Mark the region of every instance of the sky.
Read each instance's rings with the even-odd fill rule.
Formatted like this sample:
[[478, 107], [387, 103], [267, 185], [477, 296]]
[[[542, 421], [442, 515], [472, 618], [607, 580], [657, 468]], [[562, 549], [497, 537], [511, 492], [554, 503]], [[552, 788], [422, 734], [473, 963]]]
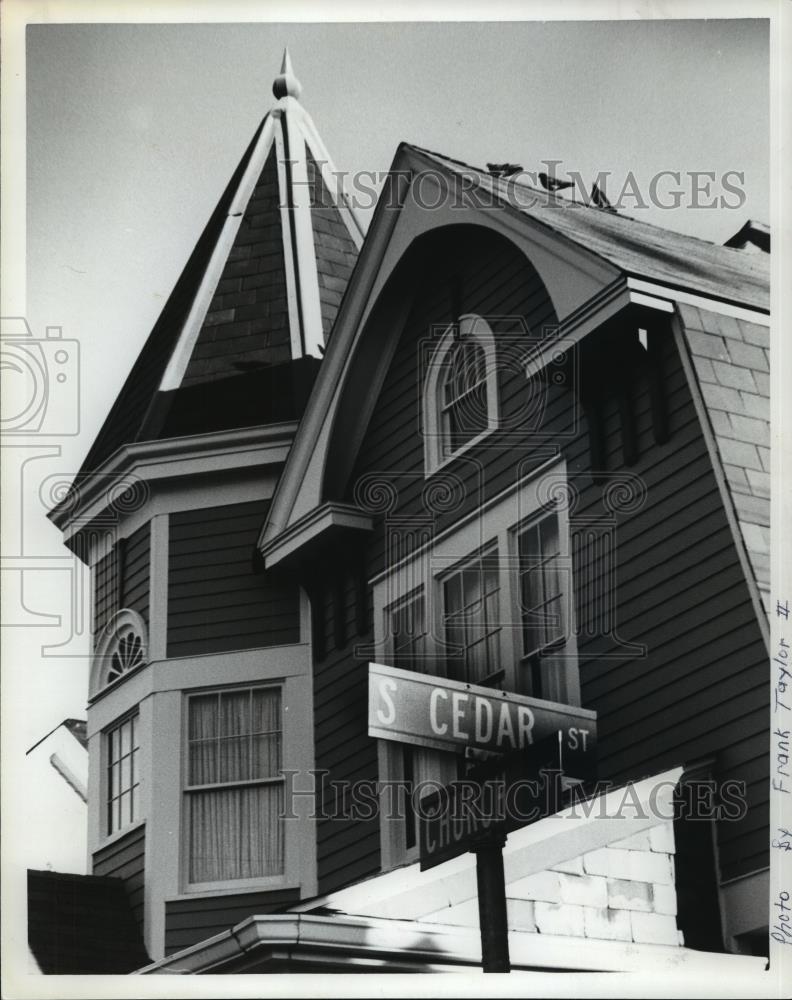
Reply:
[[[44, 517], [54, 474], [66, 478], [78, 468], [227, 181], [262, 117], [272, 105], [271, 84], [288, 43], [306, 106], [339, 170], [385, 172], [402, 140], [475, 164], [510, 161], [538, 171], [549, 158], [588, 177], [606, 169], [620, 182], [630, 169], [643, 186], [659, 171], [743, 171], [745, 202], [738, 210], [624, 209], [637, 218], [721, 243], [750, 218], [768, 220], [768, 32], [766, 20], [587, 22], [137, 25], [129, 24], [30, 25], [27, 30], [27, 320], [39, 340], [47, 326], [59, 326], [79, 369], [79, 433], [37, 438], [38, 457], [23, 466], [24, 448], [6, 450], [15, 484], [6, 528], [19, 529], [19, 556], [41, 560], [29, 574], [17, 574], [25, 592], [12, 590], [13, 655], [25, 662], [23, 738], [28, 746], [67, 715], [84, 716], [87, 687], [87, 633], [69, 638], [63, 626], [43, 625], [41, 615], [70, 615], [69, 574], [58, 532]], [[41, 644], [68, 641], [58, 655], [41, 655]]]

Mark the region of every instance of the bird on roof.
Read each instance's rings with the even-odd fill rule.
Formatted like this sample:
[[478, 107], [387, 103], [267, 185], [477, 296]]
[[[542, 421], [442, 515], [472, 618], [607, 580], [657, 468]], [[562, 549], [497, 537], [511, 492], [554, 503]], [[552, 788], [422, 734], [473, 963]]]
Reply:
[[562, 180], [543, 172], [539, 172], [538, 177], [540, 182], [545, 189], [552, 192], [572, 187], [574, 182]]
[[592, 187], [590, 198], [590, 203], [599, 208], [615, 213], [616, 209], [611, 204], [595, 180]]
[[486, 165], [488, 172], [497, 177], [508, 177], [523, 171], [522, 165], [509, 163], [497, 164], [488, 162]]

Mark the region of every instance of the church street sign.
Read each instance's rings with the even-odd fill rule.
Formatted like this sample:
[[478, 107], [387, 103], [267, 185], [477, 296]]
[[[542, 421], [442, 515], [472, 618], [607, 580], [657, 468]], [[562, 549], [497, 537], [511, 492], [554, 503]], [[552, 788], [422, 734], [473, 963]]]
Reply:
[[574, 748], [569, 746], [563, 729], [524, 749], [498, 756], [470, 769], [466, 777], [441, 788], [437, 787], [421, 798], [417, 812], [419, 820], [419, 850], [421, 870], [425, 870], [473, 849], [487, 836], [499, 832], [505, 835], [562, 809], [564, 791], [573, 783], [585, 783], [596, 779], [596, 741], [588, 739], [585, 750], [578, 739]]
[[570, 750], [585, 749], [596, 742], [596, 712], [374, 663], [369, 663], [369, 736], [462, 754], [469, 748], [504, 753], [525, 748], [561, 731], [565, 744]]

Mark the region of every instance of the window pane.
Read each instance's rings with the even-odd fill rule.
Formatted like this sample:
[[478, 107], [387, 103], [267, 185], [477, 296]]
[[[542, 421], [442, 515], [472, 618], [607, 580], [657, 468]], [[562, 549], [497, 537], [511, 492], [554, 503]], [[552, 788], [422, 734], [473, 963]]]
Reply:
[[251, 692], [246, 690], [241, 692], [229, 692], [221, 695], [220, 716], [219, 726], [220, 734], [226, 736], [250, 733], [250, 719], [251, 713], [250, 704]]
[[131, 786], [131, 756], [128, 755], [122, 758], [120, 769], [120, 788], [123, 790], [128, 790]]
[[217, 775], [215, 779], [218, 782], [226, 782], [247, 780], [251, 777], [250, 770], [250, 737], [246, 735], [241, 737], [237, 736], [219, 740], [216, 744], [217, 762]]
[[116, 797], [121, 791], [120, 771], [121, 765], [119, 764], [114, 764], [110, 770], [109, 795], [110, 799]]
[[218, 729], [219, 719], [219, 697], [215, 694], [193, 697], [189, 698], [189, 739], [206, 739], [219, 735]]
[[129, 792], [125, 792], [119, 799], [120, 811], [119, 828], [128, 825], [131, 820], [131, 796]]
[[120, 728], [120, 743], [121, 756], [129, 753], [131, 749], [131, 722], [125, 722]]
[[132, 822], [139, 818], [140, 812], [140, 807], [139, 800], [140, 798], [139, 785], [134, 785], [131, 791], [131, 814]]
[[283, 807], [283, 784], [196, 793], [190, 796], [191, 819], [190, 880], [196, 882], [221, 881], [281, 874], [283, 870], [283, 830], [279, 815]]
[[280, 716], [281, 712], [281, 695], [279, 689], [261, 689], [253, 692], [252, 711], [253, 713], [251, 731], [255, 733], [268, 733], [280, 731], [281, 726]]

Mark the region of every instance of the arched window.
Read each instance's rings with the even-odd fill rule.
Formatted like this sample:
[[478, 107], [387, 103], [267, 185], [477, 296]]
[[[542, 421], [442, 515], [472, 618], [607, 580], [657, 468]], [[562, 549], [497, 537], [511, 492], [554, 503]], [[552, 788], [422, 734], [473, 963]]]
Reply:
[[97, 645], [91, 675], [91, 695], [94, 695], [126, 674], [147, 663], [147, 637], [145, 624], [140, 615], [130, 609], [122, 609], [107, 624]]
[[498, 426], [497, 376], [495, 342], [490, 326], [482, 317], [469, 314], [461, 316], [458, 326], [454, 325], [445, 332], [430, 359], [424, 384], [423, 403], [423, 423], [426, 474], [430, 474], [450, 459], [461, 454]]

